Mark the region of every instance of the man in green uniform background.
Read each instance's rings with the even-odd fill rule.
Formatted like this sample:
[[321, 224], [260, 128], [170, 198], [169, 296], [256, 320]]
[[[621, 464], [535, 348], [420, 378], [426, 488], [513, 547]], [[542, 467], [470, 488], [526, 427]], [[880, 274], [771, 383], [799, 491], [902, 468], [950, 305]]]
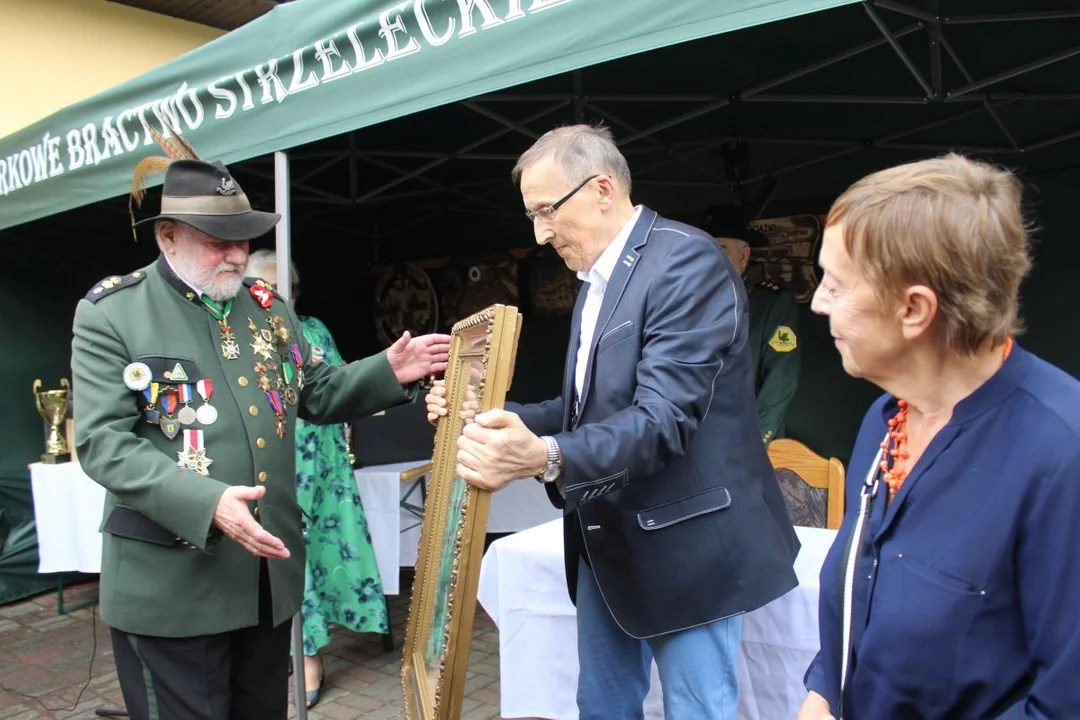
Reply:
[[768, 246], [768, 240], [762, 233], [749, 227], [740, 208], [720, 205], [709, 208], [701, 227], [712, 235], [743, 279], [749, 299], [750, 344], [755, 372], [755, 390], [760, 431], [764, 442], [783, 436], [785, 416], [797, 389], [801, 366], [801, 351], [798, 333], [798, 310], [794, 293], [771, 282], [750, 283], [746, 276], [752, 248]]
[[298, 416], [318, 423], [338, 423], [408, 401], [415, 390], [405, 386], [447, 367], [449, 336], [402, 337], [384, 353], [340, 367], [314, 362], [295, 314], [268, 283], [244, 276], [250, 240], [269, 232], [279, 220], [277, 214], [254, 211], [224, 164], [185, 159], [167, 165], [160, 215], [150, 219], [161, 253], [156, 263], [124, 276], [108, 277], [92, 289], [76, 308], [72, 360], [77, 448], [84, 472], [108, 490], [104, 509], [100, 612], [111, 632], [117, 670], [129, 717], [146, 720], [285, 720], [287, 713], [290, 621], [300, 607], [304, 584], [305, 553], [296, 495], [294, 427]]

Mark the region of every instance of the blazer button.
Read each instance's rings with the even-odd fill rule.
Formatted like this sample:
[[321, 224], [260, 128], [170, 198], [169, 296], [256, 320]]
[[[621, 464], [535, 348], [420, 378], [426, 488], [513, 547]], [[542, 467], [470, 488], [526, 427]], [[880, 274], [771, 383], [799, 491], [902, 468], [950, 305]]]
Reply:
[[265, 483], [267, 481], [268, 475], [266, 471], [260, 471], [258, 475], [258, 478], [259, 482]]
[[254, 405], [253, 405], [249, 407], [249, 414], [254, 417], [258, 415], [259, 411], [258, 407]]
[[237, 379], [238, 384], [242, 387], [246, 387], [248, 384], [248, 378], [242, 376]]
[[257, 447], [261, 449], [265, 447], [266, 443], [265, 439], [261, 437], [259, 437], [256, 441], [256, 443]]
[[253, 512], [253, 516], [257, 518], [258, 516], [259, 518], [259, 509], [260, 508], [256, 507]]

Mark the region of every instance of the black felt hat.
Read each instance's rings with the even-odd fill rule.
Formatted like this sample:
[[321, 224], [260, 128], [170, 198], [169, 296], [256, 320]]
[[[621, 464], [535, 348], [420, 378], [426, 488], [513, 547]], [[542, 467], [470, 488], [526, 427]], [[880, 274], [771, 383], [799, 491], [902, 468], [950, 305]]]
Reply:
[[734, 238], [744, 241], [751, 247], [764, 247], [769, 245], [769, 240], [765, 235], [749, 226], [744, 212], [740, 207], [733, 205], [714, 205], [707, 210], [702, 220], [701, 228], [715, 238]]
[[245, 241], [260, 237], [274, 228], [281, 216], [277, 213], [253, 210], [246, 196], [225, 165], [218, 161], [211, 162], [188, 159], [176, 159], [169, 163], [165, 174], [159, 215], [139, 221], [136, 226], [161, 220], [171, 220], [189, 225], [216, 239], [224, 241]]

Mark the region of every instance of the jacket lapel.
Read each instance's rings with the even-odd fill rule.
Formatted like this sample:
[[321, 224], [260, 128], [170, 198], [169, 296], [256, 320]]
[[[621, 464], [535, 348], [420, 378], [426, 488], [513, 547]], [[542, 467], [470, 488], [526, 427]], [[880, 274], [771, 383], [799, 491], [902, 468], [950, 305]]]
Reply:
[[[625, 245], [622, 255], [617, 261], [606, 288], [590, 346], [581, 396], [579, 400], [579, 419], [587, 399], [591, 384], [592, 368], [598, 342], [602, 336], [625, 290], [629, 280], [638, 263], [641, 251], [647, 243], [648, 238], [657, 217], [656, 212], [643, 206], [639, 217]], [[578, 312], [578, 326], [580, 329], [580, 316]], [[571, 373], [571, 385], [574, 380]], [[577, 346], [576, 340], [572, 345]]]

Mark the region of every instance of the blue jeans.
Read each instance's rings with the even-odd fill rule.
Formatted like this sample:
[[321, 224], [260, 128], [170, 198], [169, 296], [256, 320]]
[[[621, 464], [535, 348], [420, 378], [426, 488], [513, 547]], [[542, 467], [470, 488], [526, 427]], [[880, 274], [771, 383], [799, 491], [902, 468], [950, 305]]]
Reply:
[[736, 616], [697, 627], [645, 640], [634, 639], [619, 628], [603, 600], [591, 569], [583, 562], [579, 562], [577, 591], [577, 614], [579, 673], [577, 699], [580, 720], [640, 720], [644, 717], [643, 704], [649, 689], [651, 661], [656, 658], [663, 694], [666, 720], [735, 720], [738, 700], [738, 689], [735, 661], [741, 640], [742, 616]]

